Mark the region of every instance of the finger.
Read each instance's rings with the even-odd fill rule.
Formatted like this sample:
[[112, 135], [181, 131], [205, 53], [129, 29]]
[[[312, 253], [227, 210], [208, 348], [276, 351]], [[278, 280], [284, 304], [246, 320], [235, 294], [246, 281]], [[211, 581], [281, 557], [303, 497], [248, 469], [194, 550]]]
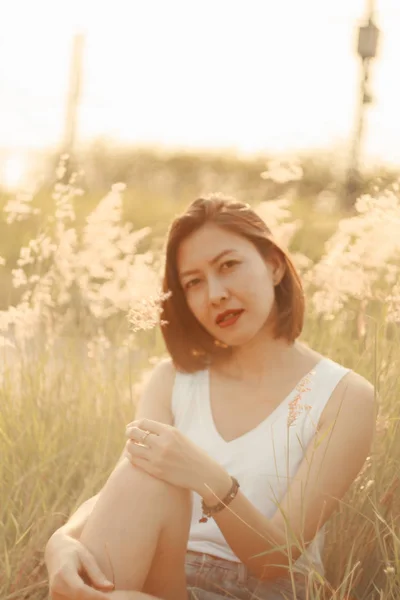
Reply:
[[125, 448], [129, 455], [133, 458], [140, 458], [144, 460], [149, 460], [149, 448], [144, 445], [140, 445], [136, 442], [129, 439], [126, 443]]
[[81, 557], [81, 561], [86, 573], [88, 581], [90, 584], [97, 588], [107, 590], [111, 590], [114, 588], [114, 584], [110, 581], [109, 581], [101, 570], [92, 554], [88, 552], [83, 556]]
[[131, 463], [132, 465], [141, 469], [154, 477], [159, 479], [163, 479], [162, 474], [160, 468], [154, 466], [150, 461], [136, 456], [132, 456], [130, 453], [125, 451], [125, 455]]
[[155, 434], [149, 433], [148, 435], [147, 431], [141, 429], [135, 426], [134, 426], [126, 430], [126, 437], [135, 442], [151, 447], [153, 442], [159, 437]]
[[56, 575], [50, 589], [52, 595], [57, 597], [57, 595], [68, 598], [68, 600], [109, 600], [109, 596], [104, 593], [93, 588], [85, 584], [84, 582], [76, 571], [67, 569], [69, 570], [63, 570], [60, 574]]
[[143, 418], [143, 419], [136, 420], [130, 423], [127, 427], [137, 427], [143, 430], [147, 430], [154, 434], [160, 435], [171, 427], [163, 423], [162, 423], [148, 419]]

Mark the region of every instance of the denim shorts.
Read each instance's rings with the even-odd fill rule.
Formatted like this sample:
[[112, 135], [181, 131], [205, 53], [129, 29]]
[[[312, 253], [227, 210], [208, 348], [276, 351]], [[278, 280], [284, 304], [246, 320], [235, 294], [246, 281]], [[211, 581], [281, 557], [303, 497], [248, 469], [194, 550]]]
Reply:
[[242, 563], [238, 563], [202, 553], [187, 551], [186, 556], [186, 571], [188, 595], [189, 600], [219, 600], [228, 598], [242, 600], [305, 600], [307, 596], [305, 578], [296, 574], [294, 578], [294, 589], [291, 578], [282, 578], [271, 581], [262, 581], [249, 574], [246, 566]]

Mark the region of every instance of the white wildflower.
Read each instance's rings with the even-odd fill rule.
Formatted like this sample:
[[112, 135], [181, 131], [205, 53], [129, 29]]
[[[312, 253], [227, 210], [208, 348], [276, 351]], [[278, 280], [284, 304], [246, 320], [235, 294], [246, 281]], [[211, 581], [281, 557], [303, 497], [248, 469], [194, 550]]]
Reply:
[[281, 199], [265, 201], [257, 205], [254, 210], [259, 217], [264, 221], [273, 234], [273, 238], [281, 245], [288, 249], [294, 236], [303, 224], [301, 220], [293, 220], [293, 216], [290, 207], [292, 201], [286, 198]]
[[19, 267], [23, 267], [29, 264], [34, 264], [35, 260], [31, 253], [31, 248], [27, 247], [22, 247], [20, 251], [20, 256], [18, 260], [17, 259], [17, 264]]
[[398, 232], [400, 228], [400, 201], [392, 192], [386, 192], [376, 198], [361, 196], [356, 205], [358, 215], [339, 221], [337, 230], [325, 245], [325, 252], [321, 259], [305, 276], [305, 283], [315, 290], [311, 300], [316, 311], [328, 318], [332, 318], [350, 302], [363, 300], [367, 303], [373, 299], [385, 299], [388, 280], [392, 282], [399, 280], [400, 239]]
[[290, 256], [293, 263], [298, 272], [301, 274], [305, 273], [307, 271], [312, 268], [313, 262], [310, 258], [303, 254], [299, 252], [292, 252]]
[[293, 181], [301, 180], [303, 176], [303, 171], [298, 161], [292, 160], [272, 160], [268, 162], [266, 171], [261, 173], [261, 179], [270, 180], [276, 183], [284, 184]]
[[[115, 184], [112, 189], [87, 218], [83, 231], [80, 249], [76, 257], [77, 269], [77, 281], [86, 304], [97, 318], [107, 319], [113, 314], [129, 310], [132, 294], [132, 287], [143, 289], [143, 285], [154, 278], [154, 273], [149, 260], [146, 261], [143, 255], [137, 253], [138, 244], [150, 233], [150, 228], [144, 228], [138, 231], [134, 231], [130, 223], [122, 224], [122, 192], [124, 188], [123, 184]], [[152, 294], [156, 288], [153, 283], [150, 287]]]
[[69, 155], [66, 153], [60, 157], [60, 160], [57, 168], [56, 169], [56, 177], [58, 180], [62, 180], [65, 176], [67, 168], [67, 164], [69, 160]]
[[265, 222], [272, 230], [283, 222], [293, 218], [290, 208], [292, 202], [286, 198], [281, 198], [282, 199], [264, 201], [258, 204], [254, 209], [255, 211]]
[[26, 274], [24, 270], [20, 268], [16, 269], [12, 269], [11, 273], [12, 277], [12, 284], [14, 288], [18, 289], [18, 288], [26, 285], [28, 281], [27, 275]]
[[25, 220], [32, 215], [40, 214], [40, 210], [38, 208], [32, 207], [33, 194], [28, 192], [22, 192], [22, 191], [17, 194], [15, 198], [10, 199], [2, 209], [6, 216], [6, 222], [8, 225]]
[[162, 302], [172, 295], [169, 291], [167, 294], [160, 292], [155, 296], [144, 298], [140, 298], [133, 302], [132, 303], [128, 315], [128, 320], [132, 331], [136, 332], [140, 330], [150, 330], [159, 324], [163, 325], [167, 323], [163, 321], [160, 322], [160, 318], [162, 311]]

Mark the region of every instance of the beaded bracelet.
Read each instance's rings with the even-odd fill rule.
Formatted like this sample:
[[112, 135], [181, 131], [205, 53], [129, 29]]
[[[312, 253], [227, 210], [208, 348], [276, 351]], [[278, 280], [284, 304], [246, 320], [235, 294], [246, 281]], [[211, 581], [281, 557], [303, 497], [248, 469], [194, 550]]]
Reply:
[[203, 515], [201, 519], [200, 517], [199, 523], [206, 523], [212, 515], [221, 511], [235, 498], [238, 492], [240, 485], [238, 481], [235, 477], [231, 476], [232, 482], [231, 488], [226, 497], [215, 506], [210, 507], [205, 504], [204, 500], [202, 500], [202, 511]]

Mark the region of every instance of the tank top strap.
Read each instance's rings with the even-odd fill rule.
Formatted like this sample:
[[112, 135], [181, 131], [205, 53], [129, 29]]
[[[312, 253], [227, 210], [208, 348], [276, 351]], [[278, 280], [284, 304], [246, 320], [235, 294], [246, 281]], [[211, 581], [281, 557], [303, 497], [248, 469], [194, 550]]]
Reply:
[[172, 392], [171, 407], [175, 427], [179, 429], [187, 430], [192, 419], [196, 418], [196, 414], [198, 410], [198, 395], [201, 391], [201, 384], [205, 374], [204, 370], [193, 373], [185, 373], [176, 371], [175, 379]]
[[307, 417], [305, 420], [305, 428], [312, 436], [316, 434], [321, 416], [332, 394], [339, 383], [351, 370], [328, 358], [324, 358], [315, 376], [310, 389], [304, 399], [308, 406]]

